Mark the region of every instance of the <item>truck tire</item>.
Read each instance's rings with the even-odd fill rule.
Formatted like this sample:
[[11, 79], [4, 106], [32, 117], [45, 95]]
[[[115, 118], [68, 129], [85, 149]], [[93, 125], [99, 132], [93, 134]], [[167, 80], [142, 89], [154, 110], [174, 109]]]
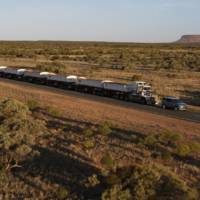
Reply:
[[144, 105], [148, 104], [147, 103], [146, 99], [142, 98], [141, 101], [142, 104]]

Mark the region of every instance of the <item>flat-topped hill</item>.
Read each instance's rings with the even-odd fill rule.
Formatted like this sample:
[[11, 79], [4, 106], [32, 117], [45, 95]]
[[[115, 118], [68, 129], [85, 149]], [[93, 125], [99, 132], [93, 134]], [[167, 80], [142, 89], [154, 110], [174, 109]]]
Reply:
[[176, 42], [180, 43], [200, 43], [200, 35], [185, 35], [181, 37], [181, 39]]

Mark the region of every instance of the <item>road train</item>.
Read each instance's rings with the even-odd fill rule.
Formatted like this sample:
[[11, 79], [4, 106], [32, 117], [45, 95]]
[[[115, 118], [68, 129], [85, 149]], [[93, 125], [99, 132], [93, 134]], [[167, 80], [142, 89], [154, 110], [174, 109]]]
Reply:
[[95, 80], [77, 76], [73, 75], [59, 75], [54, 73], [48, 72], [42, 72], [34, 70], [24, 69], [12, 68], [4, 66], [0, 66], [0, 77], [17, 80], [27, 82], [55, 87], [70, 90], [102, 96], [114, 98], [126, 101], [135, 102], [144, 104], [153, 105], [156, 103], [155, 99], [152, 93], [152, 87], [147, 83], [142, 81], [138, 81], [131, 83], [117, 83], [112, 81], [106, 80]]

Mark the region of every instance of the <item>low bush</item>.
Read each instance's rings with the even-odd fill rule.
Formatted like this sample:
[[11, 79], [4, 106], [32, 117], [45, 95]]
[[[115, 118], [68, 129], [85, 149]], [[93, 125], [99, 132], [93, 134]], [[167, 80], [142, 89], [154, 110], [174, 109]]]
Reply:
[[8, 156], [12, 158], [16, 161], [16, 160], [21, 159], [32, 151], [32, 147], [35, 143], [37, 139], [41, 136], [46, 129], [43, 121], [33, 118], [32, 114], [29, 109], [28, 106], [16, 100], [10, 99], [2, 99], [0, 102], [0, 116], [1, 120], [0, 129], [0, 149]]
[[167, 160], [171, 159], [172, 157], [171, 153], [167, 151], [164, 152], [163, 151], [161, 155], [162, 159]]
[[66, 68], [65, 65], [60, 62], [54, 62], [50, 63], [46, 62], [44, 63], [38, 64], [37, 63], [36, 68], [41, 71], [46, 71], [55, 73], [59, 73], [61, 74], [65, 73]]
[[87, 129], [83, 131], [83, 135], [86, 137], [91, 137], [95, 134], [94, 133], [92, 129]]
[[173, 146], [172, 147], [176, 146], [177, 143], [181, 141], [182, 138], [180, 134], [178, 133], [166, 130], [167, 131], [164, 131], [160, 133], [159, 132], [158, 138], [160, 142], [169, 146]]
[[17, 148], [16, 149], [16, 153], [21, 156], [25, 156], [29, 154], [32, 150], [32, 148], [27, 145], [24, 144], [22, 145]]
[[99, 180], [97, 175], [95, 174], [91, 175], [93, 176], [88, 177], [87, 183], [88, 181], [87, 186], [88, 187], [94, 187], [100, 184], [100, 180]]
[[159, 133], [155, 133], [155, 134], [153, 133], [148, 135], [144, 138], [143, 143], [144, 144], [148, 146], [153, 146], [158, 143], [173, 147], [175, 147], [177, 143], [181, 141], [182, 139], [181, 135], [179, 133], [173, 132], [166, 130], [164, 131], [163, 131]]
[[192, 142], [188, 145], [190, 146], [191, 153], [199, 153], [200, 151], [200, 143], [198, 142]]
[[118, 185], [114, 185], [111, 189], [104, 191], [101, 197], [102, 200], [133, 200], [132, 197], [132, 196], [129, 189], [123, 190], [122, 191], [122, 186]]
[[90, 149], [94, 148], [96, 144], [95, 143], [94, 141], [90, 140], [86, 140], [85, 142], [84, 140], [83, 146], [88, 149]]
[[157, 136], [152, 134], [150, 135], [149, 135], [144, 139], [143, 144], [148, 146], [152, 146], [151, 147], [155, 145], [155, 144], [159, 142], [158, 138], [155, 137]]
[[117, 199], [130, 200], [128, 199], [141, 200], [161, 200], [159, 199], [168, 200], [172, 199], [189, 200], [198, 200], [198, 192], [190, 187], [181, 179], [176, 175], [170, 171], [166, 169], [153, 166], [135, 165], [135, 166], [117, 169], [116, 172], [112, 172], [107, 176], [106, 183], [108, 188], [102, 193], [102, 199], [110, 200]]
[[34, 110], [39, 107], [39, 105], [38, 101], [31, 99], [27, 101], [27, 105], [29, 108], [29, 109], [33, 111]]
[[64, 188], [60, 188], [57, 193], [57, 195], [58, 199], [62, 200], [67, 198], [69, 194], [68, 190]]
[[109, 123], [107, 122], [105, 122], [103, 123], [98, 126], [98, 130], [99, 134], [104, 135], [108, 135], [112, 133], [112, 130]]
[[191, 152], [190, 146], [186, 144], [179, 144], [176, 149], [176, 151], [177, 155], [182, 157], [189, 156]]
[[101, 160], [101, 163], [105, 168], [110, 169], [114, 168], [115, 165], [112, 157], [112, 156], [108, 153], [104, 155]]
[[29, 107], [24, 104], [18, 101], [13, 99], [5, 98], [0, 101], [0, 118], [3, 119], [12, 118], [16, 118], [25, 119], [27, 115], [31, 114], [30, 113]]

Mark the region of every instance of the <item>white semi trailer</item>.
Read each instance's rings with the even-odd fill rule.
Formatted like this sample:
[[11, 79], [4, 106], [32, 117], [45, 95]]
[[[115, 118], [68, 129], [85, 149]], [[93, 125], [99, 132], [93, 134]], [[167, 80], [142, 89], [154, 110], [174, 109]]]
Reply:
[[103, 94], [103, 84], [102, 80], [96, 80], [81, 78], [79, 78], [77, 85], [78, 92], [79, 91], [86, 92], [94, 94], [99, 94], [99, 95]]
[[62, 75], [53, 75], [55, 76], [50, 76], [47, 78], [47, 82], [49, 85], [58, 86], [64, 88], [73, 89], [77, 83], [78, 81], [78, 77], [73, 75], [66, 76]]
[[29, 71], [26, 69], [10, 68], [2, 66], [1, 68], [0, 66], [0, 73], [3, 73], [4, 77], [5, 75], [6, 77], [12, 79], [10, 78], [15, 79], [21, 79], [23, 75], [26, 71]]
[[151, 86], [145, 82], [141, 81], [125, 84], [127, 83], [118, 83], [107, 80], [98, 80], [88, 79], [84, 77], [80, 77], [72, 75], [66, 76], [68, 75], [59, 75], [49, 72], [43, 72], [31, 70], [9, 68], [5, 66], [0, 66], [0, 76], [8, 78], [11, 78], [29, 82], [34, 83], [54, 86], [78, 91], [83, 92], [115, 98], [129, 101], [152, 105], [156, 103], [154, 96], [153, 98], [152, 90]]

